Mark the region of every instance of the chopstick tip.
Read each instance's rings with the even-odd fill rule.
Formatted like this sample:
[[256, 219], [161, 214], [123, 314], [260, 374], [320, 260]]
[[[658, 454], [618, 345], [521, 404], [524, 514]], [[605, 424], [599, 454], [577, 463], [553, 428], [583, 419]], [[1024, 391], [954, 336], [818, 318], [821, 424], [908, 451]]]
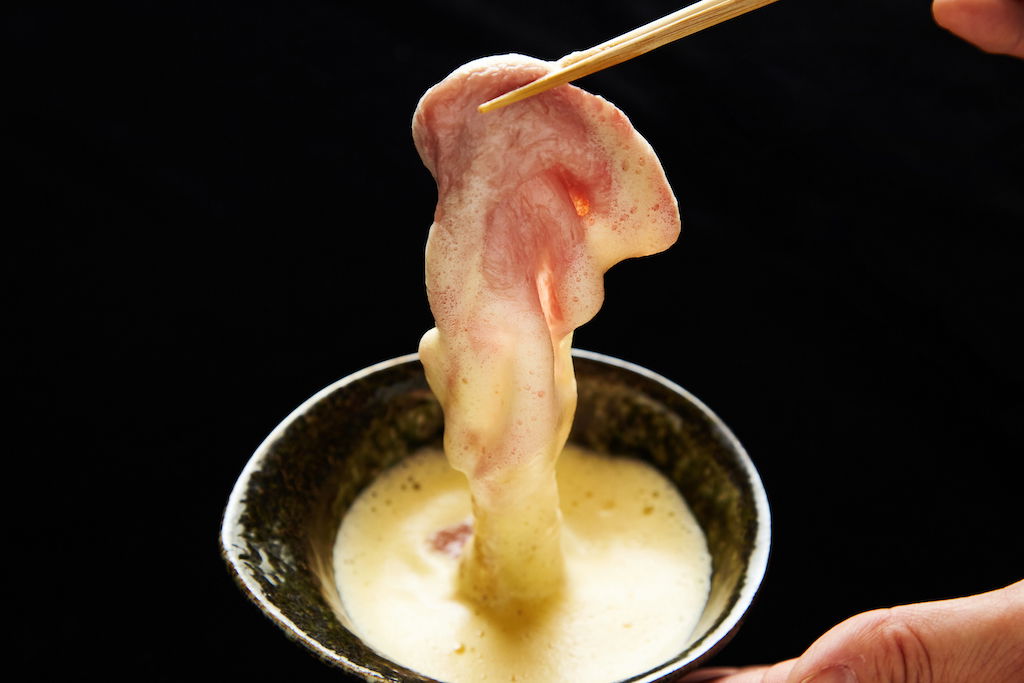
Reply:
[[479, 113], [487, 113], [502, 108], [520, 100], [525, 99], [527, 95], [523, 92], [524, 88], [518, 88], [491, 99], [479, 105], [477, 109]]
[[477, 109], [480, 114], [485, 114], [496, 109], [501, 107], [502, 105], [497, 102], [498, 97], [478, 105]]

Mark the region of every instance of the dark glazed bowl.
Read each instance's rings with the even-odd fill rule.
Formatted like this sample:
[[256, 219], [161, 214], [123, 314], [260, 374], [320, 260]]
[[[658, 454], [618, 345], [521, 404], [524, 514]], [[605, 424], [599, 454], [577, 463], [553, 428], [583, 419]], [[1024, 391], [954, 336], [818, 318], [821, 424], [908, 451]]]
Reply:
[[[221, 538], [222, 553], [242, 590], [286, 633], [328, 663], [372, 681], [432, 681], [377, 654], [356, 636], [335, 589], [332, 559], [335, 536], [343, 514], [357, 495], [382, 471], [424, 446], [440, 446], [443, 428], [442, 412], [427, 385], [418, 358], [411, 354], [369, 367], [322, 390], [289, 415], [253, 454], [232, 491], [224, 517]], [[577, 350], [573, 354], [580, 398], [570, 440], [593, 450], [638, 458], [653, 464], [678, 486], [704, 530], [714, 564], [710, 596], [691, 642], [680, 644], [679, 655], [655, 668], [627, 680], [637, 682], [671, 681], [703, 662], [730, 639], [752, 601], [766, 569], [770, 539], [769, 509], [762, 483], [740, 443], [714, 414], [681, 387], [643, 368], [605, 356]]]

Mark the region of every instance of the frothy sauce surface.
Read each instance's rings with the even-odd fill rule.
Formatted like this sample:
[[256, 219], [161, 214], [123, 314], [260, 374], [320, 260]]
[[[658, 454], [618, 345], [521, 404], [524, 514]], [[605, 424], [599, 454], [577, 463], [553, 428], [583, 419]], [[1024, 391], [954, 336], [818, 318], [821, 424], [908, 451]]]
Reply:
[[488, 610], [458, 593], [459, 557], [471, 519], [470, 493], [464, 476], [450, 467], [441, 451], [422, 451], [380, 476], [355, 502], [342, 522], [335, 548], [334, 567], [343, 605], [364, 641], [386, 657], [420, 673], [451, 683], [487, 681], [607, 683], [628, 678], [665, 662], [687, 647], [709, 592], [711, 562], [702, 531], [675, 487], [652, 467], [634, 460], [597, 455], [569, 446], [558, 459], [557, 476], [561, 506], [565, 581], [563, 589], [549, 600], [505, 612]]

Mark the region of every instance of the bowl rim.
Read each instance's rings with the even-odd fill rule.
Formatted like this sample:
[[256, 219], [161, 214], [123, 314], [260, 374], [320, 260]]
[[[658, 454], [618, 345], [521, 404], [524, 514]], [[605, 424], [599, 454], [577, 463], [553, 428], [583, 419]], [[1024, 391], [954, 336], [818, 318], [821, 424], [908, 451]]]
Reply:
[[387, 680], [378, 673], [351, 660], [312, 637], [281, 611], [275, 603], [269, 599], [261, 586], [245, 569], [238, 550], [240, 546], [236, 541], [240, 535], [242, 527], [241, 521], [246, 505], [244, 498], [252, 475], [259, 470], [272, 445], [282, 437], [289, 426], [321, 400], [341, 388], [375, 373], [410, 362], [419, 361], [419, 353], [412, 353], [385, 360], [363, 368], [328, 385], [315, 393], [288, 414], [267, 436], [253, 452], [232, 488], [223, 516], [220, 537], [221, 554], [227, 562], [236, 581], [251, 600], [282, 630], [322, 659], [339, 665], [357, 675], [382, 680]]
[[[690, 402], [711, 421], [734, 450], [750, 483], [757, 519], [756, 533], [739, 593], [728, 612], [715, 627], [690, 646], [685, 657], [677, 657], [644, 674], [628, 679], [632, 683], [652, 683], [681, 668], [708, 658], [727, 643], [738, 628], [760, 589], [768, 564], [771, 536], [771, 515], [766, 492], [759, 475], [745, 449], [730, 429], [706, 404], [680, 385], [645, 367], [604, 354], [573, 348], [572, 357], [593, 361], [622, 369], [662, 385]], [[240, 556], [238, 539], [242, 528], [241, 520], [246, 506], [244, 498], [252, 475], [260, 469], [271, 447], [294, 421], [322, 399], [347, 385], [384, 370], [419, 360], [419, 353], [410, 353], [373, 364], [341, 378], [316, 392], [288, 414], [268, 435], [253, 452], [233, 486], [223, 514], [219, 541], [221, 552], [237, 583], [262, 612], [287, 634], [321, 658], [365, 679], [390, 680], [383, 675], [325, 646], [307, 633], [282, 612], [245, 568]]]

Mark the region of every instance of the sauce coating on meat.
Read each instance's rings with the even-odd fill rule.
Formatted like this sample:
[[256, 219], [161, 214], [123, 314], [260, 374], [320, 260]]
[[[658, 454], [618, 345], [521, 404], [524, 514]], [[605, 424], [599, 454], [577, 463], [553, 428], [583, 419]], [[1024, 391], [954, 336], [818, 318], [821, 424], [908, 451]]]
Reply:
[[414, 116], [413, 133], [418, 152], [438, 183], [438, 203], [427, 244], [426, 285], [436, 327], [423, 336], [419, 349], [429, 383], [445, 409], [445, 452], [452, 466], [466, 474], [472, 498], [475, 531], [463, 551], [460, 579], [463, 595], [493, 607], [543, 599], [558, 590], [561, 579], [560, 516], [554, 467], [568, 436], [577, 398], [570, 351], [573, 330], [593, 317], [603, 301], [603, 273], [622, 259], [655, 253], [670, 246], [679, 234], [677, 205], [653, 150], [614, 105], [572, 86], [563, 86], [490, 114], [479, 114], [476, 105], [546, 74], [554, 65], [515, 54], [478, 60], [462, 67], [424, 94]]

